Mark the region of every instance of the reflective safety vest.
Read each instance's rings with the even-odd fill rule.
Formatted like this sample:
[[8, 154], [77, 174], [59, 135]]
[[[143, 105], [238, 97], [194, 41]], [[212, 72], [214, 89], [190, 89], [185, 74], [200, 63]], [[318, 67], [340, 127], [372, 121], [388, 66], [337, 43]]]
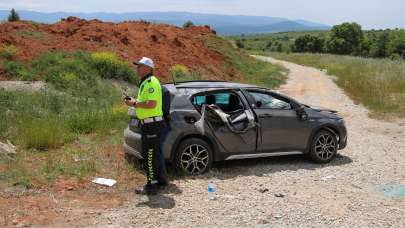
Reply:
[[138, 91], [137, 102], [143, 102], [148, 100], [152, 100], [156, 101], [156, 106], [152, 109], [136, 108], [136, 115], [138, 119], [142, 120], [147, 118], [156, 117], [161, 117], [163, 116], [162, 105], [162, 91], [161, 86], [159, 80], [153, 75], [143, 81], [140, 86]]

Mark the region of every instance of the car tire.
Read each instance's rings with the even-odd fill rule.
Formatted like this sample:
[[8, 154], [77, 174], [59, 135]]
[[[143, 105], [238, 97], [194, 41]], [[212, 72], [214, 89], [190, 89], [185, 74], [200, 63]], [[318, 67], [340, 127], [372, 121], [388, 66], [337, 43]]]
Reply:
[[338, 143], [335, 135], [329, 131], [325, 130], [320, 130], [315, 136], [313, 139], [310, 150], [309, 155], [312, 160], [317, 163], [327, 163], [329, 162], [336, 156], [338, 147]]
[[181, 142], [176, 151], [175, 164], [176, 171], [182, 174], [191, 175], [199, 175], [207, 172], [211, 168], [213, 161], [213, 155], [212, 150], [209, 144], [205, 141], [201, 139], [197, 138], [190, 138]]

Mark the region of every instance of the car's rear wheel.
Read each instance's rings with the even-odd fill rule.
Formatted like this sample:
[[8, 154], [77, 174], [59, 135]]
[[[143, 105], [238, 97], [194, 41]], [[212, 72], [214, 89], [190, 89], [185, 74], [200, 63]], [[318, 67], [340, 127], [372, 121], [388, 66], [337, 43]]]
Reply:
[[202, 174], [208, 171], [211, 167], [213, 160], [212, 150], [209, 144], [203, 140], [198, 138], [190, 138], [181, 142], [176, 152], [176, 156], [175, 160], [176, 168], [181, 173], [189, 175], [197, 175]]
[[320, 130], [315, 136], [312, 143], [311, 148], [309, 155], [313, 161], [317, 162], [318, 163], [326, 163], [331, 161], [335, 156], [337, 152], [338, 146], [337, 140], [335, 135], [334, 134], [330, 132], [325, 130]]

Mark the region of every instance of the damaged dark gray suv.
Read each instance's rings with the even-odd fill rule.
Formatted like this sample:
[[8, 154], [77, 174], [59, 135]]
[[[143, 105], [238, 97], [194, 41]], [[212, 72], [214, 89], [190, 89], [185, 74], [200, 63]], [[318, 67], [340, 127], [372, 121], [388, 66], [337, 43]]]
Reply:
[[[216, 81], [194, 81], [163, 85], [170, 93], [171, 98], [170, 111], [168, 115], [170, 130], [163, 144], [162, 150], [165, 158], [174, 164], [177, 169], [187, 174], [200, 174], [209, 170], [213, 162], [224, 160], [252, 158], [296, 154], [307, 154], [314, 162], [327, 163], [334, 158], [338, 150], [345, 148], [347, 141], [347, 133], [343, 118], [337, 115], [336, 111], [311, 107], [300, 103], [293, 99], [270, 90], [253, 85]], [[130, 123], [124, 134], [125, 139], [124, 147], [126, 153], [142, 159], [141, 152], [141, 139], [139, 121], [132, 114]]]

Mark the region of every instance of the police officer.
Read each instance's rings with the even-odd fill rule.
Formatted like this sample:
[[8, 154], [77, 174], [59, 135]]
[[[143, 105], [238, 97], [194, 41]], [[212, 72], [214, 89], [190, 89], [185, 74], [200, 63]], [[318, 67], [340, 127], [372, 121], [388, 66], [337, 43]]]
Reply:
[[129, 106], [135, 107], [137, 118], [141, 121], [142, 143], [142, 154], [147, 175], [147, 184], [140, 190], [136, 190], [136, 193], [149, 195], [157, 193], [157, 188], [166, 186], [168, 185], [165, 168], [164, 159], [160, 147], [162, 134], [165, 124], [163, 119], [162, 100], [162, 90], [159, 80], [153, 75], [154, 63], [150, 58], [144, 57], [141, 60], [133, 62], [137, 67], [138, 74], [141, 78], [137, 99], [126, 99], [125, 103]]

